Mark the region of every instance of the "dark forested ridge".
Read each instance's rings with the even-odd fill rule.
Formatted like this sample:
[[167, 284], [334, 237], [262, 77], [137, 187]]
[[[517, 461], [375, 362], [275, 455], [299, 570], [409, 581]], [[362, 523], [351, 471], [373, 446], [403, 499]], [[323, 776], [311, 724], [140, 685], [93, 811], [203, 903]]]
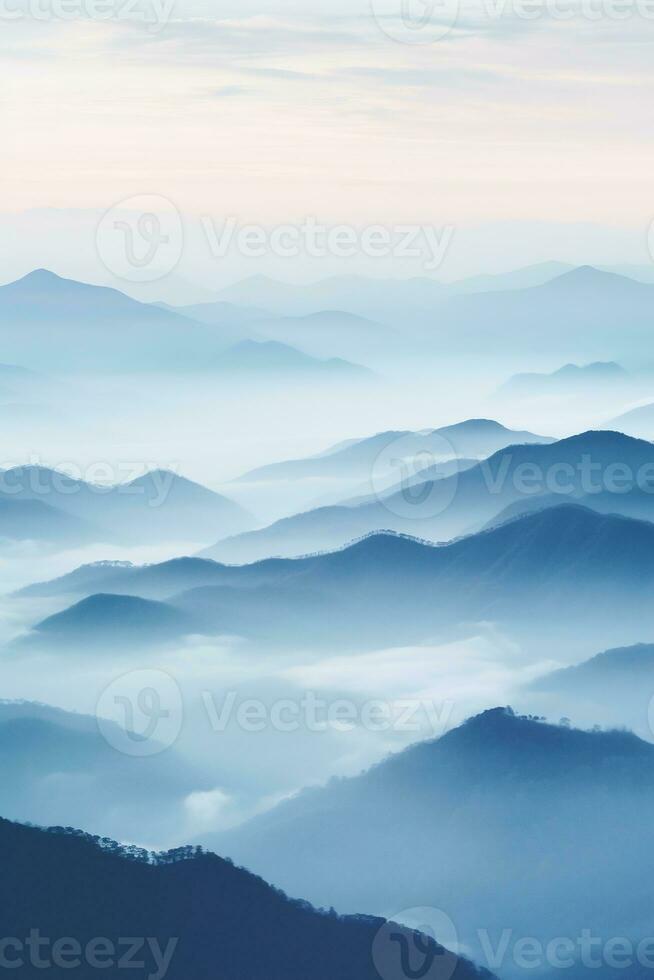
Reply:
[[[45, 968], [34, 965], [25, 941], [36, 932], [50, 943], [37, 951], [42, 961], [52, 960], [55, 940], [69, 940], [80, 945], [82, 964], [76, 969], [69, 965], [75, 957], [72, 947], [68, 947], [69, 966], [51, 965], [46, 974], [53, 977], [96, 975], [86, 961], [99, 953], [97, 945], [88, 946], [101, 938], [109, 942], [101, 957], [109, 962], [100, 974], [111, 979], [126, 975], [117, 959], [129, 955], [125, 937], [144, 940], [133, 957], [146, 963], [137, 975], [181, 980], [373, 980], [380, 978], [373, 957], [374, 942], [385, 920], [364, 916], [341, 917], [332, 911], [318, 911], [303, 901], [293, 901], [255, 876], [214, 855], [191, 847], [156, 855], [67, 829], [43, 830], [0, 820], [0, 933], [17, 941], [5, 949], [8, 959], [21, 959], [24, 968], [15, 971], [15, 976], [43, 976]], [[428, 948], [447, 962], [446, 980], [472, 980], [491, 976], [464, 959], [458, 959], [453, 973], [451, 957], [437, 943], [424, 937]], [[414, 934], [398, 926], [397, 932], [413, 942]]]

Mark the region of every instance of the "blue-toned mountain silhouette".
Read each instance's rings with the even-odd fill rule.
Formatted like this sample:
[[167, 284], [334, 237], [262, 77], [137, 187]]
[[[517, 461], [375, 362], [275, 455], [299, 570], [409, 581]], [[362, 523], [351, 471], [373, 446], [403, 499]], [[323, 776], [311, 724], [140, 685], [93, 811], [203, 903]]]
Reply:
[[600, 717], [608, 723], [633, 727], [646, 738], [652, 738], [652, 699], [654, 691], [654, 644], [638, 643], [634, 645], [607, 650], [577, 664], [548, 672], [527, 685], [523, 690], [530, 703], [542, 710], [553, 711], [588, 724], [594, 718]]
[[231, 832], [211, 837], [206, 841], [283, 887], [302, 891], [314, 901], [345, 909], [364, 906], [373, 910], [429, 905], [446, 911], [458, 928], [460, 940], [479, 955], [484, 935], [496, 945], [503, 930], [548, 941], [562, 935], [578, 936], [585, 927], [598, 935], [618, 935], [640, 940], [650, 927], [641, 910], [647, 907], [652, 859], [649, 844], [654, 813], [654, 746], [625, 731], [587, 732], [515, 715], [510, 709], [500, 708], [485, 712], [434, 741], [417, 744], [355, 778], [333, 780], [323, 788], [309, 789]]
[[499, 389], [498, 394], [536, 397], [551, 394], [574, 394], [585, 391], [588, 387], [601, 389], [607, 386], [626, 385], [629, 380], [629, 375], [620, 365], [612, 361], [582, 365], [568, 364], [550, 373], [526, 373], [514, 375]]
[[267, 318], [255, 323], [254, 327], [262, 335], [273, 341], [291, 345], [315, 357], [326, 358], [339, 356], [367, 362], [381, 359], [401, 350], [405, 355], [410, 345], [407, 335], [365, 317], [335, 309], [324, 309], [305, 316], [293, 317]]
[[[166, 977], [170, 980], [255, 980], [379, 980], [372, 949], [385, 920], [364, 916], [340, 917], [333, 912], [318, 912], [304, 901], [292, 901], [257, 877], [212, 854], [204, 854], [191, 847], [156, 856], [67, 829], [42, 830], [1, 820], [0, 837], [3, 871], [0, 887], [0, 927], [3, 935], [26, 940], [34, 931], [50, 940], [72, 937], [84, 952], [88, 943], [101, 936], [114, 948], [114, 964], [102, 970], [104, 976], [117, 980], [126, 972], [115, 960], [126, 955], [132, 942], [124, 937], [144, 937], [138, 947], [138, 958], [144, 962], [143, 975]], [[425, 936], [421, 945], [431, 964], [442, 958], [443, 974], [435, 967], [430, 976], [466, 980], [489, 976], [462, 957], [455, 959], [433, 939]], [[31, 965], [26, 949], [20, 976], [41, 977], [43, 970]], [[414, 950], [414, 933], [398, 926], [395, 934]], [[48, 974], [58, 978], [69, 975], [71, 969], [51, 967]], [[158, 962], [152, 957], [154, 947], [162, 954]], [[53, 951], [41, 948], [42, 957]]]
[[443, 546], [434, 546], [400, 536], [378, 533], [341, 551], [293, 560], [271, 560], [244, 566], [225, 566], [215, 562], [189, 559], [146, 568], [91, 566], [61, 580], [29, 590], [30, 596], [95, 593], [98, 589], [164, 599], [187, 616], [198, 633], [238, 634], [264, 643], [319, 646], [338, 644], [341, 649], [419, 642], [437, 631], [464, 622], [494, 621], [528, 636], [531, 645], [546, 644], [556, 635], [567, 639], [571, 659], [581, 642], [583, 650], [618, 635], [654, 627], [650, 598], [654, 580], [654, 525], [622, 517], [601, 515], [577, 505], [560, 505]]
[[135, 644], [155, 644], [171, 640], [193, 631], [193, 622], [181, 611], [165, 603], [133, 596], [110, 594], [96, 594], [82, 600], [73, 606], [44, 620], [35, 627], [36, 632], [46, 637], [49, 641], [68, 646], [83, 645], [85, 649], [107, 646], [129, 642]]
[[531, 288], [457, 296], [448, 300], [439, 311], [434, 340], [459, 354], [473, 349], [479, 354], [494, 355], [499, 349], [523, 360], [533, 356], [534, 348], [550, 359], [555, 356], [581, 362], [632, 358], [638, 351], [645, 355], [649, 347], [654, 286], [585, 265], [542, 284]]
[[511, 430], [492, 420], [472, 419], [454, 425], [418, 432], [404, 430], [383, 432], [364, 439], [354, 439], [330, 448], [317, 456], [267, 465], [247, 473], [241, 477], [241, 481], [295, 480], [321, 478], [365, 479], [369, 477], [380, 456], [388, 447], [397, 444], [399, 452], [408, 457], [433, 454], [438, 457], [485, 457], [510, 445], [522, 443], [546, 443], [555, 441], [532, 433]]
[[358, 381], [372, 380], [375, 376], [368, 369], [340, 358], [333, 358], [323, 360], [310, 356], [291, 346], [274, 341], [245, 340], [220, 355], [213, 367], [224, 376], [241, 378], [251, 376], [264, 383], [268, 379], [282, 378], [288, 381], [294, 379], [303, 380], [334, 379]]
[[306, 316], [328, 310], [346, 311], [352, 314], [386, 323], [406, 324], [407, 320], [433, 323], [434, 315], [449, 297], [460, 294], [527, 288], [543, 284], [562, 274], [573, 270], [573, 266], [559, 262], [543, 262], [506, 273], [476, 276], [446, 284], [430, 277], [416, 277], [409, 279], [373, 278], [354, 275], [333, 276], [310, 284], [292, 284], [275, 280], [263, 275], [252, 276], [222, 290], [220, 295], [223, 300], [241, 305], [255, 304], [283, 316]]
[[218, 353], [224, 346], [215, 330], [160, 307], [139, 302], [114, 289], [64, 279], [41, 268], [13, 283], [0, 287], [0, 319], [3, 324], [3, 357], [26, 365], [44, 367], [49, 370], [80, 370], [94, 368], [105, 370], [146, 370], [189, 367], [204, 368], [207, 354]]
[[253, 561], [274, 555], [290, 557], [341, 546], [359, 536], [381, 530], [391, 530], [435, 541], [445, 541], [531, 510], [543, 509], [550, 503], [577, 501], [605, 513], [618, 513], [647, 519], [652, 515], [649, 502], [654, 496], [654, 445], [613, 432], [591, 431], [554, 443], [510, 445], [470, 468], [442, 479], [420, 481], [412, 469], [410, 481], [395, 494], [381, 493], [379, 499], [349, 506], [319, 508], [277, 522], [268, 527], [221, 542], [201, 552], [204, 556], [223, 561]]
[[645, 438], [650, 438], [654, 437], [654, 403], [651, 402], [632, 409], [611, 420], [607, 425], [620, 431], [636, 437]]
[[173, 747], [152, 756], [147, 760], [116, 750], [125, 740], [117, 726], [106, 720], [100, 733], [98, 718], [69, 712], [32, 702], [0, 701], [0, 753], [4, 777], [0, 785], [0, 811], [10, 819], [42, 824], [52, 822], [65, 826], [79, 823], [103, 834], [135, 839], [147, 824], [149, 840], [176, 839], [184, 812], [184, 800], [194, 791], [212, 789], [217, 778], [230, 790], [229, 778], [217, 769], [212, 773], [201, 772], [187, 759], [182, 760]]
[[98, 528], [94, 528], [90, 523], [40, 500], [20, 500], [3, 498], [0, 494], [0, 549], [5, 543], [20, 542], [35, 542], [43, 545], [66, 548], [99, 540], [101, 536]]
[[[97, 486], [44, 467], [24, 466], [5, 471], [0, 492], [0, 506], [23, 503], [33, 506], [35, 526], [38, 530], [37, 514], [45, 514], [44, 507], [64, 514], [59, 522], [69, 521], [71, 537], [74, 524], [85, 528], [85, 539], [99, 542], [116, 541], [131, 543], [173, 540], [201, 541], [211, 527], [224, 530], [251, 527], [254, 522], [247, 512], [231, 500], [177, 474], [160, 470], [152, 471], [128, 483], [109, 487]], [[38, 537], [27, 532], [26, 537]]]
[[580, 664], [554, 671], [545, 675], [532, 683], [531, 688], [551, 692], [560, 692], [587, 691], [589, 686], [601, 685], [604, 694], [609, 695], [611, 687], [616, 684], [630, 683], [650, 685], [654, 683], [654, 645], [642, 643], [627, 647], [605, 651]]

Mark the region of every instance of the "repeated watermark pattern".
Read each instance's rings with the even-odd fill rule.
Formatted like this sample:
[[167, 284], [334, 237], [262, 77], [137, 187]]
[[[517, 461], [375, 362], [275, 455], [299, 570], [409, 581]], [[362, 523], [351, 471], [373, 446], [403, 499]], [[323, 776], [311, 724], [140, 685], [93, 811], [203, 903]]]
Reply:
[[503, 20], [528, 23], [546, 20], [562, 22], [582, 20], [594, 23], [599, 21], [622, 22], [635, 19], [654, 21], [654, 0], [474, 0], [371, 0], [373, 18], [385, 36], [396, 42], [406, 44], [430, 44], [444, 39], [457, 29], [472, 29], [499, 22]]
[[[211, 259], [218, 262], [232, 255], [247, 259], [294, 259], [298, 258], [347, 260], [355, 258], [409, 260], [416, 261], [425, 272], [432, 272], [441, 267], [453, 242], [455, 230], [450, 224], [440, 227], [424, 224], [374, 224], [362, 227], [345, 224], [327, 225], [315, 215], [307, 215], [302, 221], [269, 226], [242, 223], [237, 216], [229, 216], [219, 224], [207, 214], [199, 217], [201, 238]], [[178, 207], [166, 197], [152, 194], [129, 198], [114, 205], [103, 215], [96, 232], [96, 247], [99, 258], [111, 274], [125, 281], [141, 283], [161, 280], [174, 271], [183, 257], [185, 238], [184, 225]]]
[[15, 22], [30, 20], [49, 23], [54, 22], [68, 22], [81, 20], [103, 22], [111, 21], [132, 23], [144, 25], [153, 33], [166, 27], [172, 18], [176, 0], [0, 0], [0, 21]]
[[0, 970], [19, 970], [28, 967], [40, 970], [79, 970], [88, 976], [87, 970], [105, 971], [111, 969], [140, 970], [140, 975], [149, 980], [164, 980], [170, 968], [179, 940], [175, 938], [170, 938], [164, 946], [159, 939], [151, 937], [126, 937], [115, 940], [105, 937], [94, 937], [84, 942], [69, 936], [54, 939], [43, 935], [38, 928], [32, 928], [26, 937], [0, 937]]
[[173, 462], [162, 465], [154, 461], [142, 461], [126, 460], [115, 462], [96, 460], [83, 466], [66, 459], [46, 465], [40, 456], [31, 455], [26, 463], [0, 464], [0, 496], [15, 498], [25, 497], [40, 499], [52, 496], [73, 497], [83, 494], [98, 496], [116, 495], [128, 497], [147, 497], [148, 506], [154, 508], [162, 507], [169, 497], [180, 469], [179, 463]]
[[[510, 448], [478, 463], [482, 490], [489, 498], [502, 497], [508, 502], [547, 496], [560, 497], [561, 503], [595, 497], [606, 494], [618, 498], [635, 492], [654, 496], [654, 446], [653, 459], [633, 466], [628, 463], [595, 458], [592, 453], [580, 453], [575, 462], [554, 460], [543, 465], [531, 460], [518, 461]], [[456, 499], [459, 487], [460, 475], [456, 466], [456, 451], [437, 433], [429, 434], [430, 448], [415, 450], [415, 436], [403, 435], [387, 444], [376, 459], [371, 472], [371, 488], [377, 500], [392, 514], [405, 520], [428, 521], [446, 512]]]
[[[428, 734], [435, 736], [442, 734], [448, 729], [454, 710], [454, 702], [446, 699], [440, 703], [420, 698], [373, 699], [357, 700], [341, 697], [328, 698], [312, 690], [298, 692], [296, 696], [266, 701], [260, 698], [244, 697], [236, 690], [227, 690], [219, 696], [206, 689], [200, 693], [199, 713], [205, 720], [208, 734], [221, 735], [231, 728], [247, 733], [276, 732], [286, 734], [301, 732], [320, 734], [329, 733], [345, 734], [359, 730], [373, 733]], [[141, 669], [127, 672], [112, 680], [101, 693], [96, 706], [98, 726], [107, 743], [123, 754], [140, 757], [156, 755], [175, 745], [183, 729], [185, 710], [181, 687], [170, 674], [160, 669]]]
[[[645, 936], [636, 940], [623, 936], [602, 937], [589, 928], [582, 929], [574, 936], [554, 936], [546, 940], [533, 936], [522, 935], [508, 927], [498, 932], [479, 927], [474, 935], [475, 962], [498, 976], [508, 969], [528, 970], [536, 973], [547, 970], [626, 970], [636, 968], [654, 970], [654, 936]], [[440, 908], [423, 907], [401, 911], [379, 929], [373, 944], [373, 961], [381, 980], [451, 980], [462, 952], [456, 927], [451, 917]]]

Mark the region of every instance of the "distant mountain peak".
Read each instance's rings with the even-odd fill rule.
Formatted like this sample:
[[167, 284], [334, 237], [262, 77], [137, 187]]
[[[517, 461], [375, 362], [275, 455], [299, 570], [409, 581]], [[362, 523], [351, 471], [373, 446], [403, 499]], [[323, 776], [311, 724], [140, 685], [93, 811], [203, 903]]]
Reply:
[[550, 281], [544, 288], [550, 287], [559, 288], [573, 288], [580, 287], [593, 289], [611, 286], [620, 286], [633, 287], [639, 289], [648, 288], [643, 284], [616, 273], [602, 270], [590, 265], [584, 265], [566, 272]]
[[495, 420], [484, 418], [471, 418], [434, 431], [474, 429], [482, 429], [506, 432], [510, 431], [503, 425]]
[[619, 431], [610, 429], [598, 429], [594, 430], [588, 430], [561, 440], [556, 444], [563, 446], [573, 446], [578, 443], [584, 446], [600, 445], [605, 447], [614, 445], [619, 446], [632, 446], [651, 447], [653, 444], [646, 440], [636, 438], [625, 434]]
[[28, 284], [53, 283], [57, 283], [66, 281], [65, 279], [52, 271], [44, 268], [38, 268], [27, 274], [16, 281]]

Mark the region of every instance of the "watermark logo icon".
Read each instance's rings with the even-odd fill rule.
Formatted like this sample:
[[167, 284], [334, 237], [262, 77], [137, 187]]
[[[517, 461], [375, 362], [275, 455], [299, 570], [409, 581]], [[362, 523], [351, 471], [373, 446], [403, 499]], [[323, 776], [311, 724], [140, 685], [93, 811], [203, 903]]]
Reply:
[[183, 227], [180, 213], [171, 201], [159, 195], [143, 195], [130, 198], [118, 203], [106, 212], [98, 225], [96, 237], [97, 252], [105, 267], [115, 276], [126, 281], [137, 282], [153, 282], [164, 278], [174, 270], [181, 259], [183, 248]]
[[404, 911], [383, 925], [376, 935], [373, 945], [373, 963], [381, 980], [451, 980], [458, 963], [458, 938], [457, 931], [450, 917], [441, 910], [429, 907], [418, 907]]
[[447, 36], [455, 27], [459, 16], [460, 0], [371, 0], [373, 17], [385, 35], [396, 42], [408, 44], [431, 44]]
[[183, 720], [183, 705], [181, 691], [176, 681], [165, 671], [154, 669], [144, 669], [126, 673], [115, 679], [104, 689], [97, 703], [96, 712], [99, 729], [108, 744], [123, 754], [138, 757], [147, 757], [159, 754], [175, 743], [181, 731]]
[[449, 441], [437, 432], [421, 434], [407, 433], [389, 441], [377, 456], [372, 466], [370, 480], [374, 496], [391, 514], [403, 520], [423, 521], [435, 518], [447, 510], [456, 495], [458, 484], [458, 467], [455, 450]]

